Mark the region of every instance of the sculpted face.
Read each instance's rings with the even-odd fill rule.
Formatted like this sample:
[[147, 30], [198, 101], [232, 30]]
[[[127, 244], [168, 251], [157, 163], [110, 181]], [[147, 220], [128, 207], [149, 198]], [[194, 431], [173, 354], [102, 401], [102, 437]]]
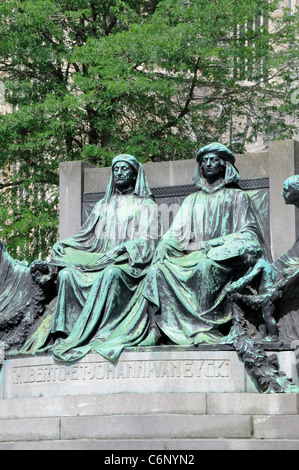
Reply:
[[254, 250], [252, 250], [248, 249], [244, 254], [244, 260], [246, 264], [246, 265], [251, 267], [255, 265], [259, 259], [260, 257], [258, 253]]
[[134, 171], [130, 164], [124, 161], [121, 161], [116, 163], [113, 167], [113, 176], [115, 185], [118, 190], [122, 191], [134, 187], [136, 178]]
[[282, 195], [287, 205], [291, 204], [295, 204], [298, 200], [298, 194], [291, 186], [288, 182], [289, 181], [286, 181], [283, 186]]
[[215, 181], [221, 177], [223, 162], [216, 154], [212, 153], [208, 153], [202, 158], [201, 167], [204, 177], [209, 181]]

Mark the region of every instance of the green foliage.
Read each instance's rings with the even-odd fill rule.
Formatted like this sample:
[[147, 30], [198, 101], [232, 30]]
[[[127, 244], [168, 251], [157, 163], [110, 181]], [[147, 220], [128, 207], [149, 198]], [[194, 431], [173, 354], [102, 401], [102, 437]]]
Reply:
[[193, 158], [198, 147], [218, 139], [240, 152], [260, 134], [267, 140], [292, 137], [295, 127], [294, 121], [285, 118], [298, 115], [296, 100], [291, 100], [292, 87], [298, 75], [298, 53], [296, 43], [298, 16], [287, 12], [282, 16], [273, 15], [280, 2], [275, 0], [77, 0], [11, 0], [0, 3], [0, 74], [5, 86], [5, 97], [12, 111], [0, 117], [0, 165], [3, 170], [0, 213], [3, 239], [13, 255], [21, 255], [30, 259], [47, 255], [57, 237], [58, 169], [61, 161], [83, 160], [102, 166], [109, 165], [114, 155], [124, 152], [134, 154], [141, 162]]

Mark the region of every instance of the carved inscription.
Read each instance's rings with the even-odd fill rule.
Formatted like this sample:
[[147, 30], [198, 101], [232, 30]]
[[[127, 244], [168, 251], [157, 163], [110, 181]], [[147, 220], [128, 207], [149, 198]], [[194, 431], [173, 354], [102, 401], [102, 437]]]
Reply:
[[214, 360], [185, 360], [163, 361], [124, 361], [114, 365], [107, 362], [91, 363], [81, 363], [69, 365], [55, 365], [19, 366], [13, 367], [13, 385], [40, 383], [76, 381], [94, 381], [109, 380], [165, 378], [171, 379], [184, 378], [226, 378], [230, 377], [230, 359]]

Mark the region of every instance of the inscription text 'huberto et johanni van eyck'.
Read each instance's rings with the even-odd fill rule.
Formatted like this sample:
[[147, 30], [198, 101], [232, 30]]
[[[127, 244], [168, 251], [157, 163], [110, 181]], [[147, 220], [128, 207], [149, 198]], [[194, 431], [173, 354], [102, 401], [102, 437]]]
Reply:
[[176, 378], [207, 378], [211, 377], [222, 378], [226, 378], [230, 376], [230, 359], [218, 360], [210, 360], [186, 360], [164, 361], [134, 361], [120, 362], [115, 366], [107, 362], [93, 363], [81, 363], [70, 365], [58, 365], [54, 364], [33, 366], [15, 366], [13, 369], [13, 384], [18, 385], [32, 383], [41, 383], [75, 381], [90, 381], [118, 379], [127, 379]]

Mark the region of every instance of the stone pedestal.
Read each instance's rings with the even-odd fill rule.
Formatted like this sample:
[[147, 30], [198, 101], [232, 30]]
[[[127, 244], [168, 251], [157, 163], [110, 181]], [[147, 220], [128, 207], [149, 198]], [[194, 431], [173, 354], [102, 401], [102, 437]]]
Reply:
[[[98, 355], [92, 353], [74, 364], [61, 364], [54, 361], [51, 356], [25, 356], [5, 359], [0, 374], [2, 397], [0, 401], [0, 450], [47, 450], [143, 450], [160, 451], [167, 450], [179, 454], [182, 450], [233, 449], [282, 449], [299, 449], [299, 434], [298, 395], [294, 393], [265, 395], [257, 393], [236, 353], [231, 350], [214, 351], [169, 349], [165, 347], [145, 350], [125, 351], [116, 365], [109, 364]], [[278, 354], [281, 368], [288, 374], [292, 372], [294, 381], [298, 384], [294, 351], [283, 351]]]
[[[246, 372], [235, 351], [229, 350], [191, 350], [187, 351], [165, 347], [142, 351], [125, 351], [121, 356], [117, 364], [111, 364], [96, 354], [89, 354], [78, 362], [67, 364], [54, 361], [51, 356], [28, 356], [12, 358], [5, 361], [1, 370], [1, 379], [2, 395], [4, 399], [18, 398], [100, 394], [132, 393], [136, 394], [149, 393], [237, 393], [256, 392], [256, 388]], [[294, 351], [279, 351], [278, 356], [281, 369], [298, 384], [298, 376]]]

